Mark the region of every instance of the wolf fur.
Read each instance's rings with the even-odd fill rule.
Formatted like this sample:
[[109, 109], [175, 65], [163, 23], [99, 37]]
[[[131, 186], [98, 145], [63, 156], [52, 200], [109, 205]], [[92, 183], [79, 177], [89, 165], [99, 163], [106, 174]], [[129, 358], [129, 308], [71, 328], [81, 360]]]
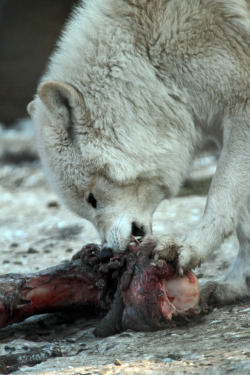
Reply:
[[[112, 248], [116, 252], [125, 252], [130, 242], [132, 234], [146, 235], [145, 241], [157, 241], [155, 256], [177, 261], [180, 273], [195, 267], [205, 260], [233, 231], [237, 231], [240, 247], [238, 255], [224, 280], [219, 283], [210, 283], [204, 291], [207, 300], [219, 303], [230, 303], [250, 295], [250, 0], [89, 0], [81, 3], [74, 11], [64, 30], [40, 83], [34, 101], [29, 104], [28, 109], [34, 120], [41, 159], [47, 176], [55, 190], [67, 205], [79, 215], [91, 221], [99, 231], [104, 248]], [[211, 185], [204, 214], [200, 222], [183, 239], [165, 236], [155, 239], [151, 234], [153, 212], [161, 201], [176, 194], [188, 172], [195, 153], [206, 137], [214, 137], [221, 150], [218, 166]]]

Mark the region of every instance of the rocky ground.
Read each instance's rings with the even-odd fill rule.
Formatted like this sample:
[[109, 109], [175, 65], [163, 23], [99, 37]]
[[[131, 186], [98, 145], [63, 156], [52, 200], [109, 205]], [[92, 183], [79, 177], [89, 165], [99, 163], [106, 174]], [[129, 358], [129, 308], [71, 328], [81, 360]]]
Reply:
[[[22, 354], [22, 358], [29, 357], [31, 362], [16, 369], [13, 374], [61, 375], [114, 374], [167, 374], [171, 372], [177, 375], [186, 374], [250, 374], [250, 300], [237, 305], [217, 308], [204, 317], [181, 328], [171, 328], [161, 331], [148, 333], [127, 331], [108, 338], [100, 339], [95, 338], [92, 332], [97, 323], [97, 317], [73, 313], [61, 313], [41, 315], [27, 319], [25, 322], [0, 329], [0, 369], [3, 358]], [[18, 129], [6, 130], [0, 126], [0, 274], [32, 272], [69, 260], [73, 253], [89, 242], [99, 242], [98, 235], [90, 223], [75, 216], [62, 205], [46, 183], [37, 159], [29, 121], [18, 124]], [[204, 209], [209, 180], [216, 167], [215, 157], [204, 155], [195, 161], [190, 180], [184, 187], [181, 196], [170, 201], [162, 203], [154, 215], [154, 233], [174, 233], [181, 235], [199, 220]], [[233, 234], [214, 255], [211, 259], [195, 271], [200, 283], [223, 276], [237, 253], [237, 240]], [[34, 364], [38, 357], [43, 361], [39, 364]]]

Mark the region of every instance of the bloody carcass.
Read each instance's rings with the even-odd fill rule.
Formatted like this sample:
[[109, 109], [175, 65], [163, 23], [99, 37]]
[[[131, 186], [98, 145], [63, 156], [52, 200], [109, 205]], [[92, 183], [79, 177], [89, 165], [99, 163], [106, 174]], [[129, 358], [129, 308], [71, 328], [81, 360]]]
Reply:
[[100, 315], [107, 314], [95, 330], [96, 336], [106, 336], [124, 330], [129, 329], [145, 331], [161, 329], [167, 327], [172, 322], [185, 321], [200, 311], [198, 306], [199, 300], [199, 285], [195, 276], [191, 271], [182, 277], [178, 276], [174, 265], [161, 260], [154, 262], [152, 255], [154, 246], [144, 246], [132, 247], [130, 252], [124, 255], [117, 255], [104, 264], [100, 263], [100, 248], [94, 244], [89, 244], [73, 257], [71, 262], [30, 274], [9, 274], [0, 277], [0, 328], [15, 322], [19, 322], [32, 315], [48, 312], [71, 310], [86, 310]]

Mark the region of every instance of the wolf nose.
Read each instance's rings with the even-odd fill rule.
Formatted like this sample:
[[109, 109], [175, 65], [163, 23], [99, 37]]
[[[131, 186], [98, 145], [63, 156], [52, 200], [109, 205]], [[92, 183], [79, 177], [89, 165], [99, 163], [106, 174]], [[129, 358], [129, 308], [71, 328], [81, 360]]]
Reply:
[[103, 263], [104, 263], [108, 262], [113, 255], [113, 251], [111, 247], [106, 247], [104, 246], [101, 251], [100, 257], [100, 261]]
[[138, 223], [133, 222], [132, 225], [132, 235], [136, 237], [144, 237], [146, 233], [144, 227], [137, 224]]

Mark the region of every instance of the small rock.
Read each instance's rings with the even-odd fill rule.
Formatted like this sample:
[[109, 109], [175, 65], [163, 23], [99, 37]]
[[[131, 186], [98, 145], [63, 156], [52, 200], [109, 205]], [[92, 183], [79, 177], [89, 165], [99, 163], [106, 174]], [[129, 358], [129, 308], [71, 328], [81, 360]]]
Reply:
[[28, 254], [32, 254], [39, 253], [39, 251], [32, 247], [29, 247], [27, 251]]
[[50, 208], [58, 208], [60, 206], [58, 201], [54, 200], [51, 200], [53, 201], [49, 201], [47, 204], [47, 207]]
[[76, 338], [71, 337], [70, 339], [70, 337], [65, 340], [70, 343], [75, 343], [76, 342]]
[[12, 244], [11, 242], [10, 247], [14, 248], [19, 246], [19, 244], [15, 242], [13, 243]]
[[170, 358], [165, 358], [161, 361], [164, 363], [173, 362], [174, 360]]
[[122, 363], [119, 359], [115, 359], [114, 364], [117, 366], [121, 366], [122, 364]]

